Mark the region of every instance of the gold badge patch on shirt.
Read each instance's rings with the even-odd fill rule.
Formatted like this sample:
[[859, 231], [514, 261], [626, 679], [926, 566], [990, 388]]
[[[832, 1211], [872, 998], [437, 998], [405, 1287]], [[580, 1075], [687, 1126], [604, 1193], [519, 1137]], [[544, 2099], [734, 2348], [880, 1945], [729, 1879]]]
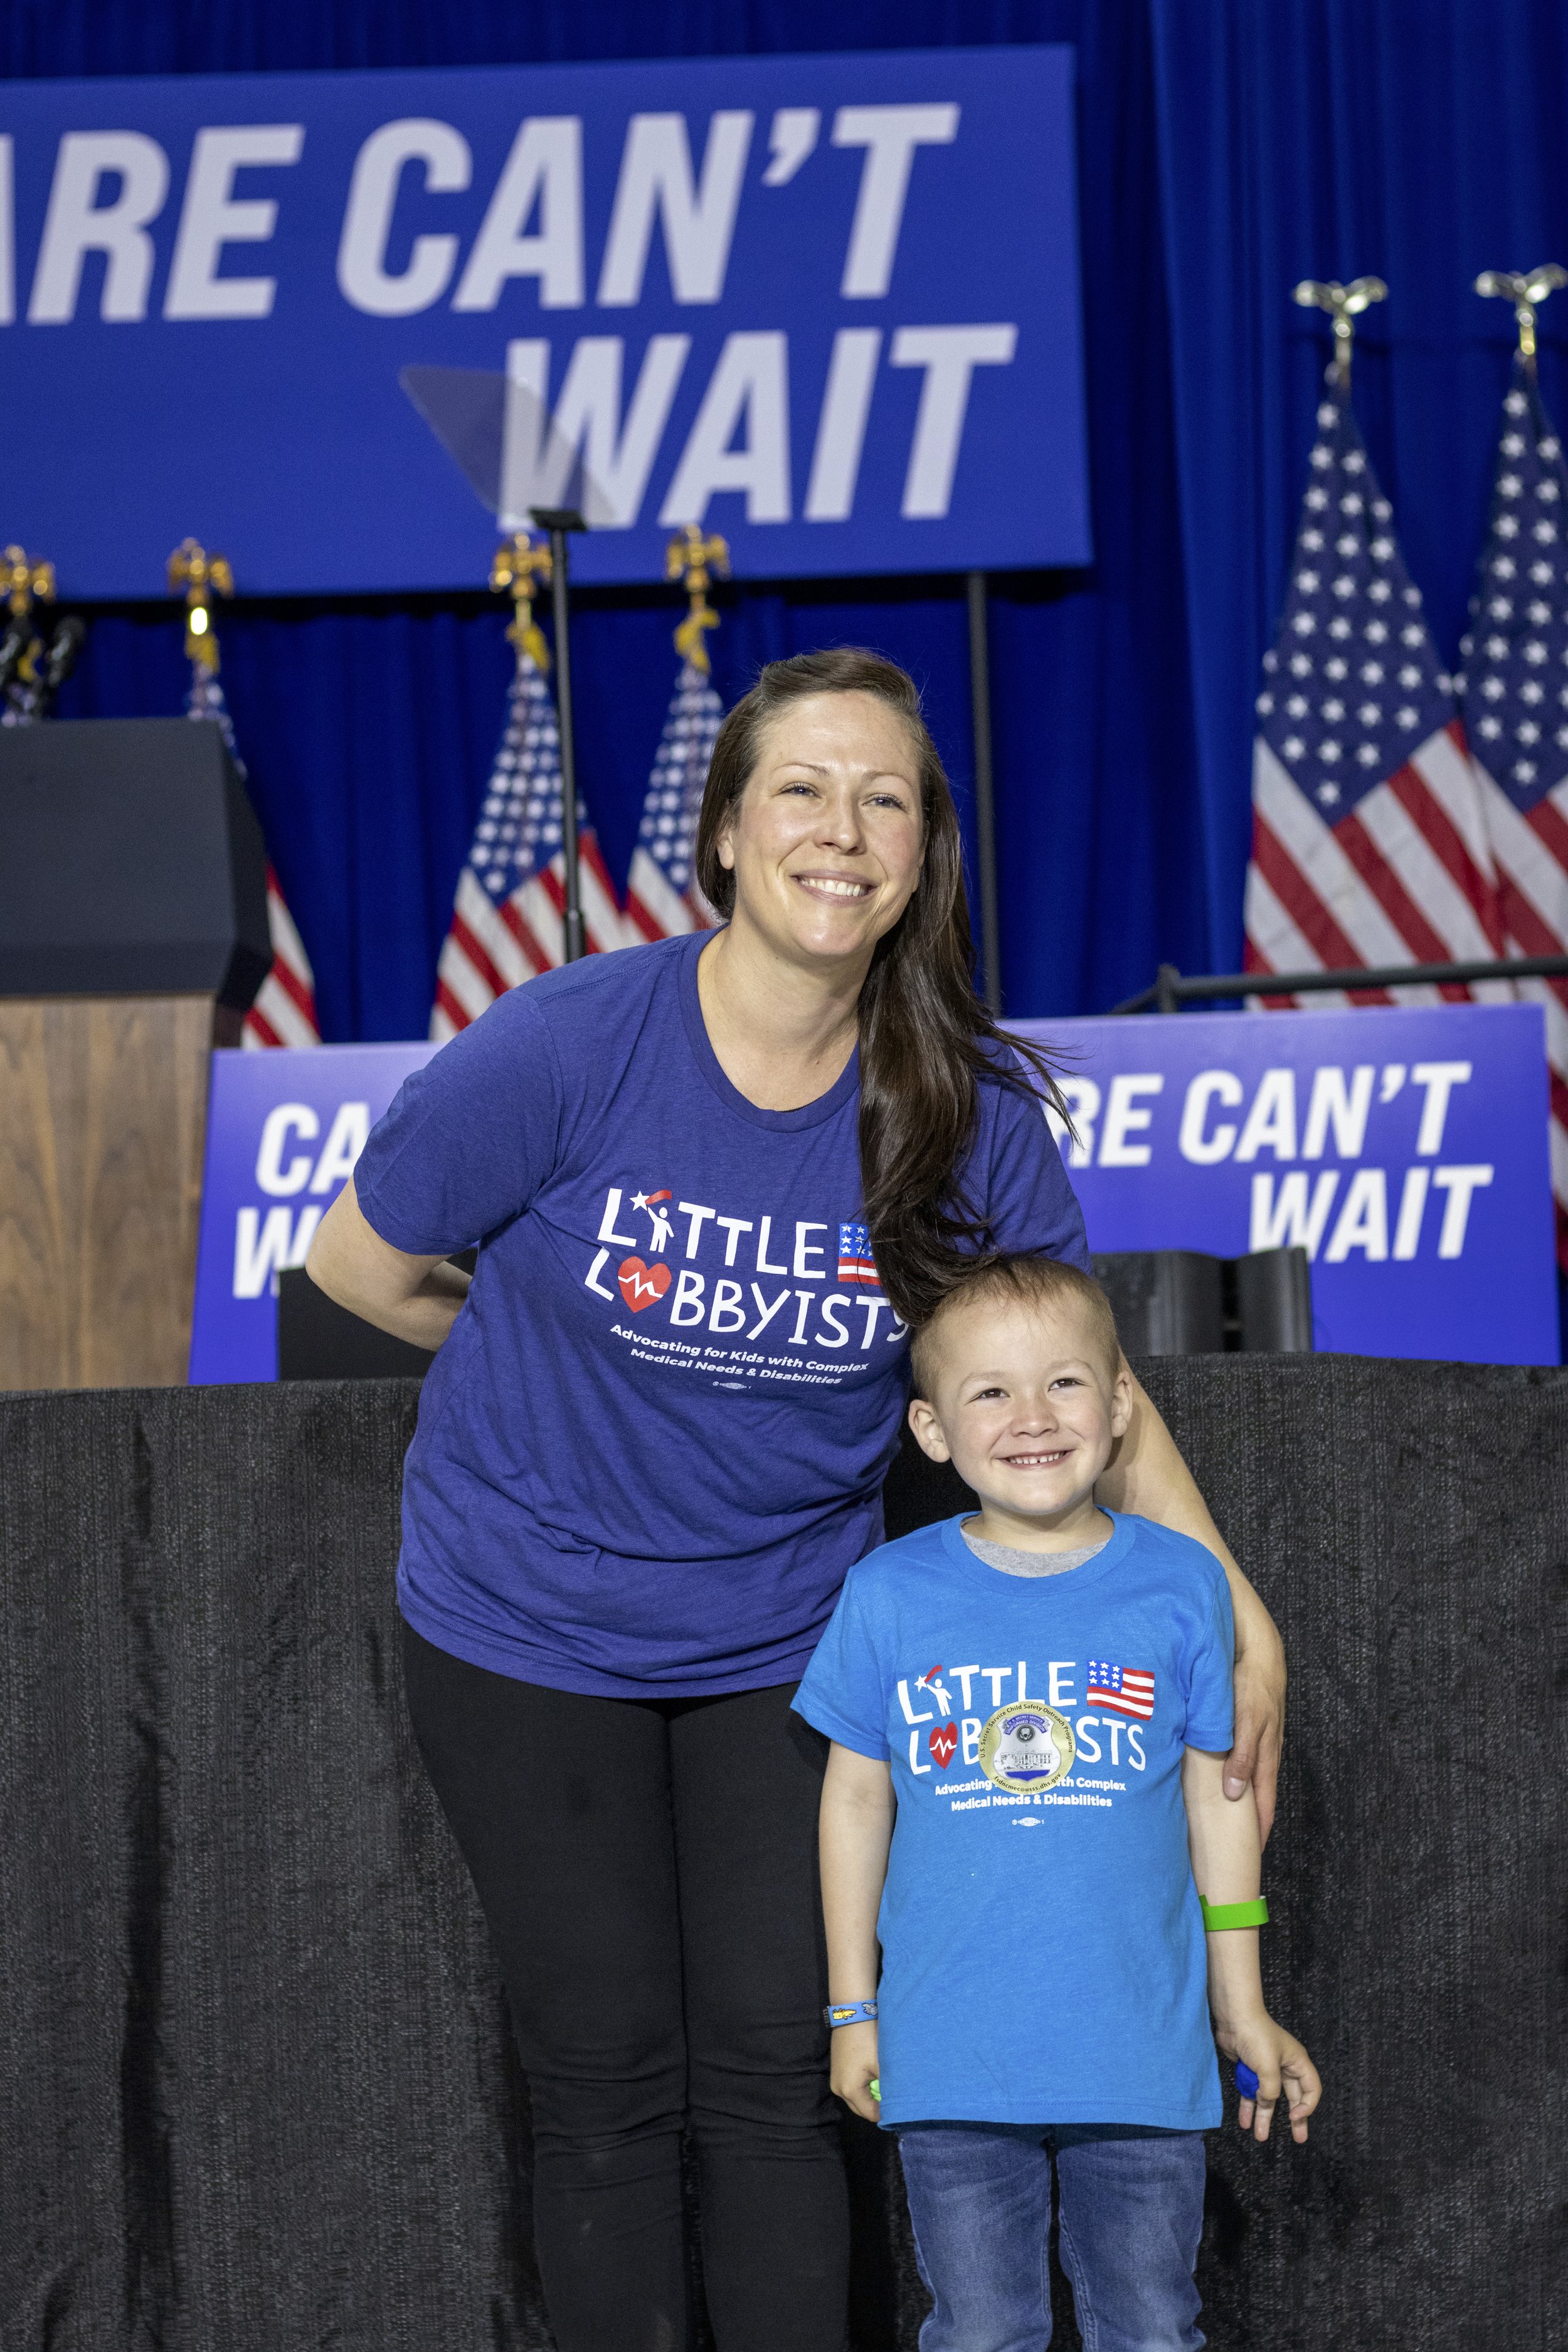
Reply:
[[984, 1725], [979, 1748], [979, 1760], [984, 1772], [997, 1786], [1013, 1794], [1034, 1794], [1055, 1787], [1070, 1770], [1075, 1752], [1073, 1732], [1067, 1718], [1054, 1708], [1030, 1699], [998, 1707]]

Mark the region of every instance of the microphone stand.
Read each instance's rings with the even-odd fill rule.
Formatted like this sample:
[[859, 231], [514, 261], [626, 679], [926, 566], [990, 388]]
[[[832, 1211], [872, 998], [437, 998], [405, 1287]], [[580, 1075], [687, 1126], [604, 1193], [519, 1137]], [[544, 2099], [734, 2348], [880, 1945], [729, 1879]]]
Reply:
[[87, 625], [79, 615], [68, 614], [60, 620], [49, 642], [40, 687], [38, 717], [47, 717], [61, 686], [71, 673], [87, 635]]
[[587, 528], [581, 513], [574, 509], [531, 508], [531, 520], [549, 535], [552, 559], [551, 572], [556, 664], [556, 690], [563, 793], [563, 826], [565, 887], [563, 960], [567, 964], [582, 959], [585, 951], [579, 870], [577, 799], [568, 629], [568, 572], [567, 534]]
[[0, 640], [0, 698], [8, 695], [17, 670], [35, 636], [30, 614], [9, 618]]

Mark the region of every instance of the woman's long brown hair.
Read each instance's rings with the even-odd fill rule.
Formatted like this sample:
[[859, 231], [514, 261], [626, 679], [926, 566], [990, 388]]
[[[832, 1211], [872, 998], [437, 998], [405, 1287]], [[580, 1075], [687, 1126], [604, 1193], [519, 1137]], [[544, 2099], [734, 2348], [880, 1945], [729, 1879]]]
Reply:
[[919, 886], [898, 924], [878, 943], [859, 999], [859, 1155], [865, 1214], [883, 1286], [900, 1318], [918, 1325], [932, 1312], [959, 1270], [995, 1245], [982, 1213], [966, 1197], [964, 1164], [978, 1129], [978, 1081], [983, 1076], [1062, 1106], [1048, 1064], [1037, 1049], [1002, 1032], [975, 990], [958, 817], [942, 761], [923, 719], [918, 688], [905, 670], [865, 649], [838, 647], [772, 663], [723, 721], [715, 742], [698, 827], [695, 870], [701, 892], [721, 918], [732, 913], [736, 880], [719, 859], [718, 842], [758, 764], [765, 729], [791, 703], [822, 693], [870, 693], [897, 712], [908, 729], [918, 758], [924, 856]]

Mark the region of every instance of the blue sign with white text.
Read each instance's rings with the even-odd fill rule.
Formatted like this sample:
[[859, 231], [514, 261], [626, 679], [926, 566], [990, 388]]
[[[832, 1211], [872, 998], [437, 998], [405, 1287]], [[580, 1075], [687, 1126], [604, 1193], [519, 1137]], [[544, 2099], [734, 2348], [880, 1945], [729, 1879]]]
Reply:
[[438, 1049], [432, 1042], [257, 1051], [222, 1049], [212, 1055], [189, 1379], [198, 1384], [272, 1380], [277, 1377], [277, 1276], [302, 1265], [322, 1215], [342, 1190], [373, 1127], [388, 1108], [404, 1079]]
[[754, 577], [1080, 564], [1089, 559], [1070, 48], [1034, 47], [293, 75], [8, 82], [0, 92], [0, 381], [11, 413], [48, 420], [52, 463], [17, 468], [8, 488], [6, 531], [56, 564], [63, 594], [110, 598], [159, 593], [169, 551], [188, 532], [228, 556], [241, 593], [468, 587], [486, 577], [496, 530], [522, 526], [531, 505], [580, 504], [592, 529], [573, 560], [585, 582], [658, 580], [670, 529], [699, 521], [728, 537], [736, 572]]
[[[1510, 1363], [1556, 1363], [1558, 1349], [1543, 1021], [1539, 1004], [1375, 1008], [1321, 1013], [1221, 1013], [1012, 1024], [1055, 1051], [1079, 1135], [1062, 1145], [1096, 1252], [1185, 1247], [1226, 1256], [1297, 1243], [1310, 1254], [1318, 1348], [1358, 1354]], [[425, 1044], [214, 1054], [190, 1375], [198, 1383], [276, 1377], [276, 1274], [302, 1263], [317, 1225], [404, 1077], [437, 1049]]]
[[1356, 1354], [1505, 1363], [1556, 1363], [1559, 1352], [1543, 1019], [1540, 1005], [1444, 1005], [1310, 1013], [1206, 1013], [1013, 1024], [1057, 1055], [1079, 1141], [1062, 1145], [1095, 1252], [1187, 1248], [1226, 1256], [1288, 1244], [1305, 1245], [1311, 1260], [1316, 1347]]

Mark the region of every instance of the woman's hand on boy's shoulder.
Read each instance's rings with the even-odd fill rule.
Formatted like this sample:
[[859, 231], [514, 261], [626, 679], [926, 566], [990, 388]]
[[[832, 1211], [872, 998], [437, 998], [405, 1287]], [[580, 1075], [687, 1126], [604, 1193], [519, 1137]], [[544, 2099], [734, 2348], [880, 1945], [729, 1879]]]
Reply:
[[830, 2080], [832, 2091], [858, 2116], [874, 2124], [880, 2120], [880, 2104], [868, 2086], [879, 2078], [878, 2028], [874, 2021], [865, 2021], [834, 2029], [831, 2035], [831, 2063]]
[[1257, 2098], [1241, 2096], [1237, 2117], [1241, 2133], [1267, 2141], [1278, 2106], [1286, 2104], [1292, 2139], [1302, 2144], [1309, 2137], [1309, 2119], [1321, 2103], [1321, 2081], [1304, 2046], [1263, 2011], [1255, 2017], [1234, 2026], [1215, 2024], [1215, 2041], [1223, 2055], [1233, 2062], [1240, 2061], [1258, 2077]]

